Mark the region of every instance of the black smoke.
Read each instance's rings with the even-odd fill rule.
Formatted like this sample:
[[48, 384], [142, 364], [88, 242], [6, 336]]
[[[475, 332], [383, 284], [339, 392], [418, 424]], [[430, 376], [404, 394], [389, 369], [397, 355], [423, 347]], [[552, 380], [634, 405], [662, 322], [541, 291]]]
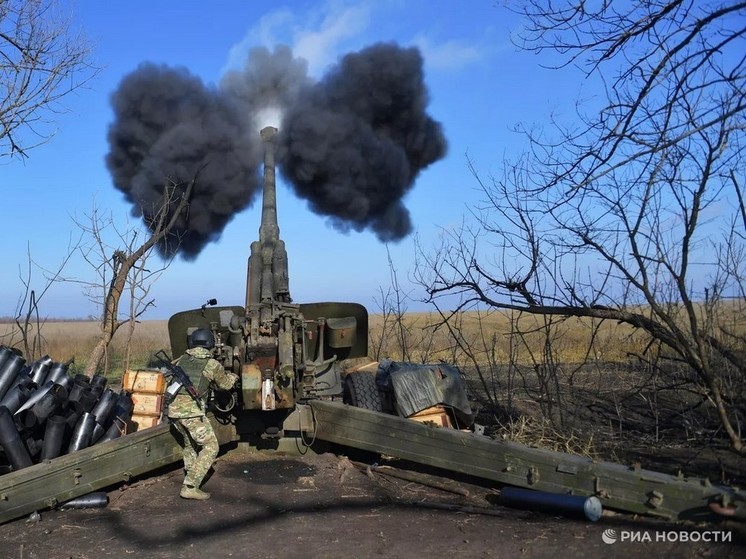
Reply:
[[208, 242], [217, 240], [226, 225], [236, 213], [250, 204], [259, 186], [257, 170], [256, 142], [251, 138], [242, 107], [229, 96], [207, 86], [184, 69], [144, 64], [123, 80], [111, 99], [116, 119], [108, 134], [110, 149], [106, 161], [115, 185], [132, 205], [132, 211], [150, 227], [161, 207], [165, 185], [176, 185], [176, 197], [197, 175], [196, 186], [191, 197], [188, 214], [181, 216], [171, 236], [158, 245], [159, 252], [166, 258], [177, 252], [185, 259], [194, 259]]
[[[115, 119], [108, 132], [110, 150], [106, 160], [115, 185], [133, 206], [132, 212], [150, 226], [161, 204], [165, 184], [176, 184], [181, 191], [199, 172], [187, 215], [181, 218], [171, 237], [157, 246], [165, 258], [177, 253], [186, 259], [195, 258], [208, 242], [217, 240], [233, 216], [253, 203], [260, 186], [258, 169], [263, 156], [258, 131], [266, 124], [279, 125], [281, 133], [278, 157], [281, 172], [316, 213], [329, 216], [335, 227], [342, 230], [371, 228], [381, 240], [400, 240], [413, 227], [401, 199], [411, 188], [420, 170], [445, 155], [446, 144], [440, 125], [426, 114], [428, 96], [423, 82], [422, 59], [418, 49], [380, 44], [346, 56], [321, 81], [314, 83], [306, 76], [306, 61], [293, 57], [289, 47], [279, 46], [273, 52], [263, 48], [252, 49], [243, 69], [226, 74], [218, 87], [209, 86], [183, 68], [144, 64], [124, 79], [112, 97]], [[261, 122], [263, 111], [276, 110], [284, 114], [283, 122]]]
[[308, 201], [314, 212], [331, 217], [334, 226], [342, 230], [371, 228], [382, 241], [400, 240], [412, 230], [409, 213], [402, 203], [403, 196], [411, 189], [418, 174], [425, 167], [443, 157], [446, 151], [446, 143], [441, 126], [426, 113], [428, 97], [423, 78], [423, 59], [416, 48], [403, 49], [393, 44], [378, 44], [344, 57], [322, 80], [306, 89], [286, 114], [281, 127], [283, 154], [282, 174], [294, 187], [297, 194]]

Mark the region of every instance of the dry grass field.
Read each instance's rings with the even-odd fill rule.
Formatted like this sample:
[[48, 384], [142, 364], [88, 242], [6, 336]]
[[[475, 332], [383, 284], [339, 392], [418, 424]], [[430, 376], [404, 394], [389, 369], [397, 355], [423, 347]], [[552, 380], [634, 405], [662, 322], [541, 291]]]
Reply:
[[393, 317], [386, 318], [382, 315], [371, 315], [369, 327], [369, 354], [374, 358], [404, 359], [419, 362], [443, 361], [461, 363], [466, 356], [465, 348], [469, 348], [483, 364], [512, 362], [530, 366], [546, 348], [549, 341], [555, 360], [567, 363], [577, 363], [592, 360], [611, 362], [626, 361], [630, 355], [644, 351], [647, 338], [630, 327], [608, 321], [602, 322], [578, 318], [552, 319], [529, 315], [511, 317], [509, 313], [499, 311], [473, 312], [460, 313], [453, 322], [458, 328], [458, 336], [449, 329], [437, 313], [408, 313], [401, 319], [401, 328]]
[[[126, 369], [144, 366], [155, 351], [162, 348], [169, 349], [167, 321], [145, 321], [137, 323], [131, 336], [127, 325], [123, 326], [115, 336], [105, 363], [105, 374], [110, 378], [119, 378]], [[37, 338], [40, 342], [40, 354], [34, 358], [47, 354], [55, 360], [63, 362], [74, 358], [74, 369], [83, 368], [100, 334], [99, 326], [96, 322], [76, 321], [46, 322], [41, 328]], [[12, 324], [4, 323], [0, 325], [0, 344], [23, 348], [20, 337]]]
[[[402, 361], [455, 364], [461, 369], [478, 419], [494, 436], [571, 453], [623, 462], [642, 461], [654, 468], [674, 473], [680, 469], [723, 481], [746, 480], [742, 461], [727, 451], [715, 417], [684, 371], [664, 374], [655, 366], [648, 367], [634, 356], [643, 354], [647, 340], [641, 333], [613, 322], [596, 323], [582, 319], [557, 320], [548, 323], [535, 316], [512, 317], [500, 312], [482, 313], [470, 312], [457, 316], [458, 331], [449, 330], [435, 313], [409, 313], [397, 321], [393, 315], [371, 315], [369, 322], [369, 357], [374, 360], [388, 358]], [[117, 332], [102, 372], [111, 380], [120, 379], [125, 369], [145, 366], [154, 352], [164, 347], [170, 354], [166, 320], [138, 322], [131, 335], [126, 324]], [[36, 358], [46, 354], [58, 361], [75, 360], [71, 372], [82, 370], [98, 336], [98, 324], [84, 321], [51, 321], [42, 325]], [[23, 348], [22, 341], [11, 323], [0, 323], [0, 344]]]
[[[384, 358], [422, 362], [443, 361], [460, 364], [466, 360], [466, 346], [482, 364], [514, 362], [529, 365], [544, 351], [547, 339], [540, 317], [524, 316], [512, 326], [508, 314], [495, 312], [485, 313], [468, 312], [459, 316], [460, 345], [436, 313], [407, 313], [400, 322], [382, 315], [371, 315], [369, 325], [369, 357], [378, 360]], [[645, 340], [630, 328], [608, 322], [598, 326], [588, 320], [572, 319], [561, 321], [555, 319], [551, 329], [551, 344], [555, 359], [562, 362], [575, 363], [591, 359], [615, 362], [626, 360], [629, 354], [642, 351]], [[154, 351], [163, 348], [168, 349], [167, 320], [138, 322], [130, 336], [128, 324], [119, 329], [110, 348], [105, 374], [116, 377], [127, 368], [144, 366]], [[39, 342], [39, 355], [30, 356], [34, 359], [46, 354], [59, 362], [74, 359], [77, 366], [82, 367], [100, 335], [98, 323], [83, 321], [50, 321], [42, 325], [39, 333], [32, 337]], [[0, 343], [22, 349], [23, 345], [16, 326], [0, 322]]]

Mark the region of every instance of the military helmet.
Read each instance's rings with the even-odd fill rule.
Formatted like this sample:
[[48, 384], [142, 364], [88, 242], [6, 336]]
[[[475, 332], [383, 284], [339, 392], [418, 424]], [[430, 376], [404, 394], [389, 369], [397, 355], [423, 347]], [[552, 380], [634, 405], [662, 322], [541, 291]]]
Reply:
[[213, 348], [215, 344], [213, 335], [211, 331], [207, 329], [197, 329], [188, 336], [188, 347], [191, 349], [197, 347], [203, 347], [209, 349]]

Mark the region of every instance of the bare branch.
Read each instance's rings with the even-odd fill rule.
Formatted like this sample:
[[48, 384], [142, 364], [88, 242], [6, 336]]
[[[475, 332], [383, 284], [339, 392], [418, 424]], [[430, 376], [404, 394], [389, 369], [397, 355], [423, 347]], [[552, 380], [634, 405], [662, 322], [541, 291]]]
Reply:
[[91, 49], [85, 38], [73, 32], [69, 16], [61, 13], [66, 9], [55, 0], [4, 0], [0, 5], [0, 157], [27, 156], [30, 149], [46, 142], [54, 135], [51, 116], [65, 110], [62, 101], [68, 94], [79, 89], [96, 76], [99, 70], [90, 64]]
[[[649, 348], [660, 347], [692, 372], [692, 381], [714, 408], [725, 433], [736, 451], [745, 449], [737, 426], [746, 402], [746, 324], [738, 318], [746, 293], [746, 208], [739, 183], [744, 167], [746, 96], [746, 3], [684, 0], [648, 0], [630, 3], [526, 0], [521, 11], [529, 20], [524, 46], [537, 52], [553, 51], [564, 57], [565, 64], [585, 64], [590, 78], [600, 78], [607, 94], [600, 107], [570, 126], [557, 125], [554, 139], [533, 131], [525, 132], [531, 148], [520, 160], [505, 162], [501, 178], [483, 181], [469, 159], [466, 163], [484, 194], [484, 203], [473, 211], [474, 222], [443, 234], [443, 244], [433, 252], [419, 256], [417, 276], [434, 305], [455, 310], [443, 313], [446, 322], [466, 308], [493, 308], [542, 316], [547, 333], [552, 326], [551, 317], [578, 317], [626, 324], [648, 335]], [[546, 354], [543, 365], [554, 366], [552, 354]]]

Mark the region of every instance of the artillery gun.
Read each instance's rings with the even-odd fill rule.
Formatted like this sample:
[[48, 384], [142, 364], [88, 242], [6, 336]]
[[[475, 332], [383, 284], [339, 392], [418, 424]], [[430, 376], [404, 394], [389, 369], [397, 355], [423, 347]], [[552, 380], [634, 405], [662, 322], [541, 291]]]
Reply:
[[[214, 356], [226, 369], [240, 376], [240, 391], [227, 398], [219, 393], [214, 410], [221, 423], [233, 425], [238, 437], [255, 435], [274, 436], [281, 432], [283, 422], [295, 408], [297, 403], [313, 398], [342, 396], [343, 388], [340, 363], [345, 359], [367, 356], [368, 315], [364, 306], [354, 303], [329, 302], [305, 304], [294, 304], [290, 294], [287, 251], [281, 239], [277, 216], [275, 162], [277, 128], [267, 127], [260, 132], [264, 147], [264, 172], [261, 221], [258, 240], [251, 243], [248, 262], [245, 306], [211, 306], [217, 302], [213, 299], [200, 308], [177, 313], [170, 318], [168, 328], [173, 356], [183, 353], [188, 346], [189, 337], [195, 330], [206, 328], [212, 330], [215, 341]], [[261, 414], [244, 414], [251, 410], [266, 412]]]

